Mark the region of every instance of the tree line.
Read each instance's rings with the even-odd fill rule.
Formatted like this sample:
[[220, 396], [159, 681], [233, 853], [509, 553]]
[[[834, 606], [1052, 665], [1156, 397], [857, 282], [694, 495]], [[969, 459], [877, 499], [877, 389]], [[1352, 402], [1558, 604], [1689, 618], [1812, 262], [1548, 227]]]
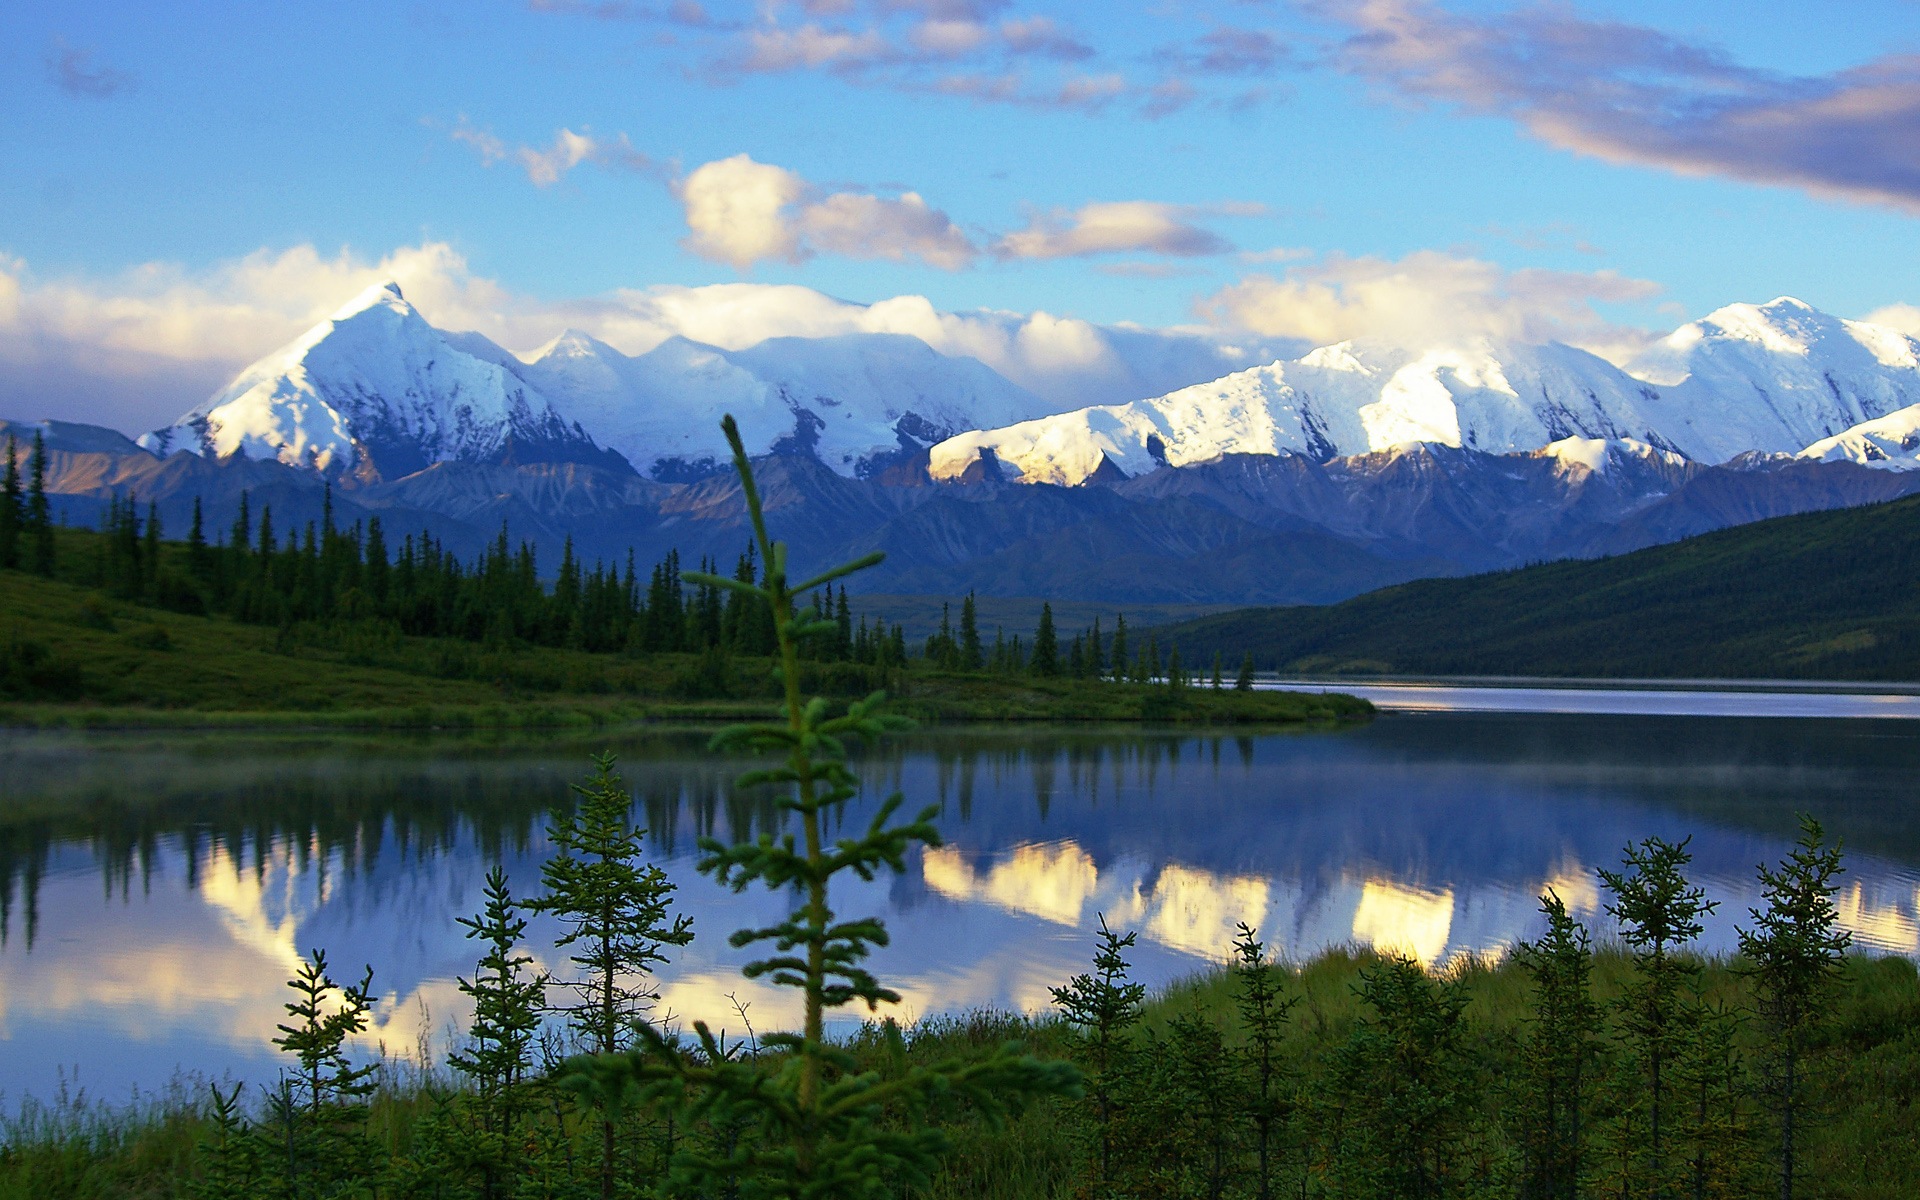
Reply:
[[[1117, 614], [1112, 634], [1104, 634], [1100, 618], [1062, 642], [1050, 602], [1044, 602], [1031, 641], [1024, 641], [1018, 633], [1009, 640], [1003, 628], [996, 628], [991, 647], [982, 640], [974, 592], [962, 598], [958, 625], [953, 622], [951, 601], [943, 603], [940, 627], [926, 639], [922, 657], [943, 671], [1109, 680], [1137, 684], [1162, 683], [1174, 688], [1210, 683], [1215, 690], [1224, 686], [1222, 654], [1214, 654], [1210, 675], [1184, 667], [1177, 645], [1164, 655], [1157, 634], [1142, 639], [1130, 635], [1124, 613]], [[1231, 685], [1241, 691], [1253, 688], [1253, 659], [1244, 654]]]
[[[335, 621], [388, 623], [406, 635], [456, 639], [496, 647], [525, 645], [640, 654], [721, 652], [769, 657], [777, 645], [771, 621], [763, 611], [723, 585], [690, 582], [677, 551], [668, 553], [642, 579], [631, 551], [623, 565], [581, 562], [568, 538], [552, 580], [543, 579], [533, 545], [510, 543], [506, 526], [470, 565], [425, 530], [391, 542], [378, 516], [345, 527], [334, 524], [329, 490], [320, 521], [281, 531], [267, 505], [255, 516], [245, 492], [231, 528], [210, 539], [198, 497], [184, 543], [167, 543], [157, 507], [132, 495], [112, 498], [103, 517], [100, 544], [86, 575], [111, 596], [186, 613], [216, 614], [263, 626]], [[904, 629], [854, 617], [845, 586], [809, 598], [829, 620], [803, 647], [808, 660], [890, 667], [904, 665], [907, 655]], [[728, 580], [747, 584], [766, 577], [766, 565], [751, 546], [737, 559]], [[698, 572], [715, 576], [719, 564], [703, 559]]]
[[48, 460], [43, 435], [36, 430], [31, 449], [23, 465], [18, 441], [11, 433], [7, 439], [4, 473], [0, 473], [0, 568], [26, 569], [43, 576], [53, 575], [55, 546], [50, 508], [45, 488]]
[[[344, 527], [333, 523], [330, 490], [319, 520], [281, 531], [267, 505], [255, 516], [245, 492], [231, 527], [210, 537], [198, 497], [184, 543], [167, 540], [157, 506], [130, 495], [109, 499], [92, 562], [72, 564], [85, 579], [117, 598], [190, 614], [221, 615], [260, 626], [336, 621], [387, 623], [406, 635], [457, 639], [489, 646], [551, 646], [605, 653], [725, 653], [766, 658], [776, 646], [769, 619], [735, 590], [688, 580], [677, 551], [668, 553], [641, 578], [631, 551], [622, 567], [578, 559], [568, 538], [552, 580], [543, 579], [533, 545], [511, 543], [505, 526], [470, 566], [425, 530], [392, 543], [378, 515]], [[1253, 659], [1246, 654], [1229, 680], [1216, 653], [1209, 673], [1183, 665], [1177, 645], [1164, 652], [1156, 635], [1137, 636], [1120, 613], [1110, 634], [1099, 619], [1067, 638], [1059, 634], [1050, 602], [1045, 602], [1030, 638], [997, 627], [990, 644], [982, 636], [974, 593], [962, 597], [957, 626], [951, 601], [943, 604], [939, 628], [911, 649], [903, 626], [857, 614], [843, 584], [808, 599], [830, 626], [806, 640], [807, 659], [888, 668], [904, 666], [915, 651], [929, 666], [946, 672], [1100, 680], [1146, 685], [1252, 688]], [[739, 584], [765, 580], [767, 567], [751, 544], [737, 558], [728, 579]], [[715, 576], [720, 565], [704, 558], [695, 573]]]

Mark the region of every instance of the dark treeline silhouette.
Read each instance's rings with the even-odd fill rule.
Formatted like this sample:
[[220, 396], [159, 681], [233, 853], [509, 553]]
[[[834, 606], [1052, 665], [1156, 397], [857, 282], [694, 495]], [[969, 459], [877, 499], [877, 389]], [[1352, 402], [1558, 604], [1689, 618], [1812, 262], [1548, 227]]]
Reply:
[[[569, 538], [553, 578], [545, 579], [530, 543], [512, 543], [505, 527], [470, 565], [425, 531], [392, 541], [379, 518], [337, 527], [326, 503], [321, 520], [290, 531], [277, 528], [269, 506], [255, 516], [244, 493], [233, 526], [210, 537], [197, 502], [185, 542], [168, 542], [156, 507], [131, 496], [110, 499], [92, 564], [75, 563], [70, 573], [121, 599], [195, 615], [220, 615], [251, 624], [287, 626], [297, 622], [378, 621], [410, 636], [450, 638], [496, 647], [528, 645], [635, 654], [713, 652], [765, 657], [775, 648], [770, 622], [740, 591], [686, 579], [677, 550], [641, 574], [631, 553], [622, 565], [576, 559]], [[805, 639], [805, 658], [886, 668], [903, 667], [914, 653], [933, 669], [954, 673], [1097, 680], [1182, 687], [1210, 682], [1206, 673], [1183, 666], [1177, 646], [1164, 652], [1157, 637], [1133, 638], [1121, 613], [1109, 633], [1100, 621], [1063, 637], [1046, 602], [1030, 636], [996, 627], [988, 644], [978, 623], [974, 593], [962, 597], [956, 626], [951, 601], [943, 604], [939, 629], [910, 649], [903, 626], [856, 615], [848, 591], [830, 585], [808, 598], [827, 626]], [[743, 583], [765, 582], [765, 566], [751, 545], [738, 557], [728, 578]], [[1252, 688], [1250, 657], [1230, 686]], [[694, 573], [718, 576], [721, 564], [703, 559]], [[1226, 686], [1216, 654], [1210, 686]]]
[[[244, 493], [232, 527], [210, 538], [197, 501], [184, 545], [166, 542], [157, 509], [130, 496], [110, 500], [90, 581], [117, 598], [193, 614], [217, 614], [261, 626], [335, 620], [391, 622], [405, 635], [448, 638], [496, 646], [523, 644], [599, 652], [698, 653], [716, 650], [747, 656], [771, 656], [775, 643], [771, 620], [739, 591], [684, 580], [680, 555], [673, 551], [642, 576], [631, 552], [624, 564], [582, 563], [568, 540], [553, 578], [544, 579], [531, 544], [510, 542], [505, 526], [474, 563], [465, 563], [425, 531], [392, 541], [377, 516], [344, 528], [333, 523], [330, 496], [320, 521], [280, 531], [268, 506], [254, 514]], [[807, 658], [887, 667], [905, 664], [904, 631], [854, 617], [846, 590], [829, 588], [808, 597], [832, 627], [806, 639]], [[750, 545], [734, 564], [730, 579], [747, 583], [765, 579], [764, 566]], [[699, 571], [717, 575], [720, 564], [703, 560]]]
[[22, 568], [44, 576], [53, 574], [54, 546], [52, 520], [45, 488], [48, 460], [43, 436], [36, 431], [31, 450], [23, 464], [20, 444], [10, 434], [7, 440], [4, 463], [0, 470], [0, 568]]

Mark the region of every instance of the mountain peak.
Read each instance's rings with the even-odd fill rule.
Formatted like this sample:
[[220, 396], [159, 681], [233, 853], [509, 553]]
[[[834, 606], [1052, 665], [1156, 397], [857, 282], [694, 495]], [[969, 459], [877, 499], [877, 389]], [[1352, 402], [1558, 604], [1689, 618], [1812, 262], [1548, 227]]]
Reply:
[[376, 307], [387, 307], [403, 312], [412, 312], [411, 306], [406, 300], [398, 283], [390, 279], [369, 286], [333, 313], [330, 320], [342, 321]]
[[552, 356], [606, 358], [620, 359], [625, 357], [601, 340], [582, 330], [573, 327], [569, 327], [533, 353], [533, 360], [538, 361]]
[[1682, 327], [1668, 340], [1688, 343], [1713, 338], [1757, 343], [1775, 353], [1805, 354], [1811, 342], [1840, 324], [1837, 319], [1792, 296], [1781, 296], [1761, 305], [1741, 303], [1724, 306], [1701, 320]]

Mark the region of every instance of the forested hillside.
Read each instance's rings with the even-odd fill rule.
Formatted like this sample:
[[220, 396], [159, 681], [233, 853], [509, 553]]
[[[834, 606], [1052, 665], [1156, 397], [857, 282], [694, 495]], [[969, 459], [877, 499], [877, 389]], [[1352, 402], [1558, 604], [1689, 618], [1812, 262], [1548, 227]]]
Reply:
[[1260, 667], [1299, 672], [1532, 675], [1614, 677], [1714, 677], [1902, 680], [1920, 678], [1920, 501], [1908, 499], [1888, 504], [1779, 518], [1603, 560], [1560, 562], [1465, 578], [1428, 580], [1391, 587], [1331, 606], [1250, 609], [1201, 618], [1158, 630], [1163, 643], [1178, 645], [1189, 662], [1223, 652], [1231, 661], [1250, 651]]

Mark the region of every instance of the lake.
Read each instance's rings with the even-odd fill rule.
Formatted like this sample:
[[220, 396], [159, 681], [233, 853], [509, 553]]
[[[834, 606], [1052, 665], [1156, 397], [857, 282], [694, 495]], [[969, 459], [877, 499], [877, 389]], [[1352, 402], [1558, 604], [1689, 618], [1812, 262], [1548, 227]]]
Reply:
[[[1849, 847], [1841, 914], [1866, 949], [1920, 956], [1920, 725], [1902, 721], [1468, 712], [1388, 713], [1356, 729], [1255, 734], [968, 728], [917, 732], [863, 758], [868, 791], [846, 816], [862, 823], [875, 797], [899, 788], [913, 806], [938, 803], [946, 845], [913, 855], [906, 875], [844, 890], [842, 914], [885, 913], [895, 940], [873, 965], [904, 996], [903, 1017], [986, 1006], [1045, 1009], [1050, 988], [1086, 966], [1098, 919], [1138, 932], [1136, 976], [1160, 985], [1221, 961], [1240, 921], [1292, 957], [1351, 943], [1402, 951], [1437, 967], [1464, 953], [1498, 954], [1537, 931], [1537, 893], [1552, 885], [1590, 925], [1606, 927], [1594, 867], [1615, 865], [1623, 845], [1649, 835], [1693, 838], [1694, 875], [1720, 903], [1703, 943], [1726, 951], [1757, 894], [1752, 868], [1785, 853], [1800, 810], [1816, 813]], [[323, 946], [343, 976], [371, 964], [380, 1005], [369, 1041], [400, 1057], [437, 1056], [466, 1013], [455, 983], [474, 957], [454, 919], [477, 910], [487, 866], [503, 862], [518, 892], [534, 889], [547, 848], [543, 815], [608, 739], [491, 742], [445, 738], [13, 733], [0, 736], [0, 1085], [6, 1103], [76, 1085], [109, 1100], [162, 1086], [184, 1068], [215, 1077], [271, 1079], [286, 979], [307, 950]], [[722, 890], [693, 870], [697, 836], [765, 828], [779, 819], [764, 796], [736, 794], [728, 782], [744, 764], [710, 759], [698, 734], [661, 732], [612, 738], [652, 843], [699, 935], [662, 978], [665, 1008], [739, 1030], [738, 1001], [761, 1032], [793, 1018], [788, 997], [742, 980], [724, 935], [784, 912], [784, 898]], [[533, 951], [554, 966], [553, 925], [535, 922]]]

